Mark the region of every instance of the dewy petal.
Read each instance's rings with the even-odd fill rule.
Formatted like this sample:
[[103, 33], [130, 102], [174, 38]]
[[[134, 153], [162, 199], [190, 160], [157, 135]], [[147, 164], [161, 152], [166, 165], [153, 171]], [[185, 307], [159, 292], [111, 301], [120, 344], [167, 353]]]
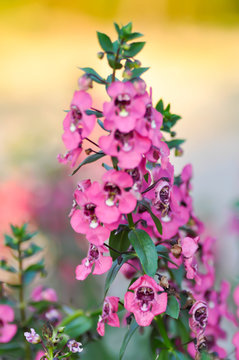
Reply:
[[117, 185], [121, 188], [125, 188], [130, 187], [133, 185], [133, 181], [130, 175], [122, 171], [117, 171], [113, 169], [111, 170], [110, 170], [105, 173], [102, 178], [104, 182], [111, 182]]
[[150, 325], [154, 317], [154, 314], [152, 312], [148, 311], [144, 312], [137, 309], [134, 313], [135, 319], [137, 323], [141, 326], [145, 327]]
[[105, 323], [103, 321], [99, 320], [97, 326], [97, 332], [98, 332], [100, 336], [104, 336], [105, 332]]
[[81, 109], [84, 110], [90, 109], [92, 105], [92, 100], [90, 95], [84, 91], [75, 91], [73, 97], [71, 104], [71, 106], [73, 106], [75, 105]]
[[120, 327], [120, 322], [117, 314], [115, 313], [111, 313], [113, 314], [110, 314], [109, 318], [108, 316], [107, 324], [113, 327]]
[[134, 312], [137, 307], [137, 304], [135, 300], [135, 296], [134, 293], [130, 292], [126, 292], [124, 299], [124, 307], [130, 312]]
[[115, 222], [118, 221], [121, 214], [116, 206], [108, 206], [104, 204], [100, 204], [95, 210], [96, 215], [100, 221], [104, 222], [106, 224], [110, 224]]

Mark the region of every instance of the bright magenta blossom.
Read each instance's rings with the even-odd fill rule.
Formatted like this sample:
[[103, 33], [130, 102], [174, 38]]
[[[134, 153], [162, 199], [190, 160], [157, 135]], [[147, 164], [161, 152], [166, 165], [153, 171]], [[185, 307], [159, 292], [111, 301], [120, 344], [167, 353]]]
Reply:
[[36, 333], [35, 329], [31, 328], [30, 331], [31, 332], [24, 332], [24, 335], [26, 339], [29, 343], [36, 344], [40, 343], [41, 339], [39, 334]]
[[103, 104], [103, 113], [105, 117], [104, 125], [107, 130], [118, 130], [121, 132], [128, 132], [132, 131], [135, 127], [138, 119], [144, 116], [145, 112], [145, 104], [141, 96], [137, 96], [137, 93], [135, 88], [131, 82], [125, 82], [115, 81], [108, 87], [107, 91], [112, 100]]
[[85, 234], [88, 241], [93, 244], [97, 246], [101, 246], [108, 239], [110, 234], [110, 230], [103, 225], [104, 219], [100, 220], [97, 213], [98, 205], [96, 200], [101, 192], [101, 185], [97, 182], [93, 182], [90, 186], [80, 189], [78, 188], [75, 192], [75, 199], [77, 204], [79, 205], [80, 209], [74, 208], [71, 214], [71, 223], [72, 227], [76, 232], [80, 233]]
[[105, 332], [105, 326], [106, 322], [109, 326], [116, 327], [120, 327], [120, 324], [119, 319], [117, 314], [119, 298], [117, 297], [112, 296], [110, 297], [106, 297], [104, 301], [102, 312], [102, 316], [99, 316], [99, 320], [97, 326], [97, 331], [99, 335], [104, 336]]
[[232, 339], [233, 345], [234, 345], [236, 350], [236, 355], [235, 353], [236, 357], [236, 360], [239, 360], [239, 331], [235, 333], [233, 337], [233, 341]]
[[[163, 288], [157, 284], [155, 280], [147, 275], [144, 275], [134, 282], [129, 288], [129, 290], [134, 290], [134, 292], [129, 291], [125, 294], [124, 305], [129, 312], [133, 312], [137, 323], [141, 326], [149, 326], [155, 316], [164, 312], [165, 312], [167, 305], [167, 295]], [[163, 292], [159, 294], [158, 292]]]
[[15, 324], [11, 324], [14, 320], [14, 312], [12, 308], [8, 305], [4, 304], [0, 304], [0, 343], [8, 343], [13, 338], [17, 331], [17, 327]]
[[95, 214], [99, 220], [107, 224], [111, 224], [117, 222], [120, 218], [122, 214], [127, 214], [131, 212], [135, 209], [137, 201], [136, 197], [129, 191], [124, 190], [129, 189], [133, 186], [133, 181], [130, 175], [122, 171], [109, 170], [104, 174], [102, 179], [103, 183], [102, 190], [98, 192], [95, 196], [95, 203], [98, 205], [95, 210]]
[[110, 135], [106, 136], [102, 136], [99, 140], [99, 144], [103, 151], [108, 155], [117, 157], [121, 168], [132, 168], [138, 166], [142, 159], [142, 155], [147, 153], [150, 149], [151, 143], [150, 139], [139, 134], [134, 130], [128, 132], [116, 130], [113, 130]]
[[197, 264], [196, 264], [194, 256], [198, 248], [199, 237], [193, 238], [189, 237], [185, 237], [181, 242], [182, 246], [182, 254], [184, 257], [184, 263], [186, 271], [186, 275], [187, 279], [196, 279], [200, 284], [200, 278], [197, 277]]
[[94, 265], [93, 274], [96, 275], [100, 275], [106, 272], [111, 268], [112, 264], [112, 258], [109, 256], [105, 257], [102, 253], [108, 251], [106, 247], [104, 246], [100, 246], [98, 247], [92, 244], [91, 243], [88, 253], [87, 257], [82, 260], [82, 264], [77, 266], [76, 269], [76, 279], [79, 280], [85, 280], [87, 276], [91, 273], [93, 267]]

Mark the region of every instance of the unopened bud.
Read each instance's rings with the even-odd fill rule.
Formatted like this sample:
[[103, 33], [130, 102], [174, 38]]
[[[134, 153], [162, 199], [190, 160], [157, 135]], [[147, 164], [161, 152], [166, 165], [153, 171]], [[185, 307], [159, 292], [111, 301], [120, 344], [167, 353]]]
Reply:
[[175, 148], [175, 156], [180, 157], [183, 155], [183, 149], [179, 147], [177, 148]]
[[82, 90], [87, 91], [88, 89], [93, 87], [93, 82], [89, 75], [85, 74], [79, 78], [78, 81], [78, 85], [80, 90]]
[[181, 254], [182, 250], [181, 246], [177, 244], [176, 244], [172, 246], [171, 251], [171, 252], [175, 258], [179, 258]]
[[130, 70], [126, 69], [123, 73], [122, 75], [124, 79], [129, 80], [130, 80], [132, 76], [132, 72]]
[[130, 49], [130, 45], [129, 44], [125, 44], [122, 46], [123, 50], [128, 51]]
[[99, 60], [103, 59], [104, 55], [104, 52], [98, 52], [97, 55], [98, 59], [101, 59]]
[[92, 149], [90, 148], [86, 149], [85, 150], [86, 155], [90, 155], [92, 153]]
[[63, 333], [65, 328], [66, 327], [59, 327], [58, 329], [58, 333]]
[[134, 66], [135, 68], [139, 68], [141, 66], [141, 62], [139, 60], [135, 60], [134, 62]]
[[143, 95], [145, 93], [146, 89], [146, 84], [144, 80], [140, 79], [136, 79], [133, 83], [135, 89], [138, 95]]

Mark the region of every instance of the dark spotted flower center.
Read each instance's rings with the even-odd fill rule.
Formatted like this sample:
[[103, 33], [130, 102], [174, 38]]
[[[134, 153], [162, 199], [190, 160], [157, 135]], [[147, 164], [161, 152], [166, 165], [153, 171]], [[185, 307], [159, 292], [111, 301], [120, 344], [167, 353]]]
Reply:
[[110, 307], [109, 303], [105, 303], [103, 308], [102, 315], [103, 320], [106, 316], [107, 318], [110, 313]]
[[96, 228], [98, 225], [98, 220], [96, 214], [95, 216], [95, 211], [96, 205], [92, 203], [87, 203], [89, 204], [85, 204], [84, 209], [84, 215], [89, 219], [90, 223], [90, 227], [92, 228]]
[[[133, 131], [131, 131], [127, 133], [123, 133], [118, 130], [116, 130], [114, 134], [114, 139], [118, 141], [122, 146], [122, 149], [127, 152], [128, 151], [129, 151], [133, 148], [132, 139], [134, 138], [134, 134]], [[119, 149], [120, 151], [120, 146]]]
[[88, 260], [91, 261], [96, 261], [99, 257], [99, 251], [97, 247], [93, 245], [91, 245], [88, 255]]
[[130, 105], [131, 101], [131, 99], [129, 95], [127, 94], [119, 94], [116, 98], [114, 102], [114, 105], [119, 109], [119, 113], [117, 110], [116, 113], [116, 114], [121, 116], [122, 117], [127, 117], [129, 114], [126, 108], [127, 107]]
[[155, 198], [154, 205], [157, 210], [161, 212], [161, 216], [164, 217], [168, 215], [169, 215], [170, 209], [170, 189], [169, 184], [165, 181], [163, 182], [166, 184], [158, 183], [160, 184], [156, 187], [155, 194]]
[[151, 304], [151, 303], [154, 299], [155, 296], [154, 291], [151, 287], [143, 286], [137, 289], [136, 297], [140, 304], [140, 308], [142, 311], [146, 311], [150, 310]]
[[104, 190], [107, 194], [106, 204], [109, 206], [117, 205], [117, 197], [121, 195], [121, 191], [119, 187], [117, 185], [110, 182], [107, 182], [104, 187]]
[[70, 129], [73, 133], [78, 127], [82, 118], [82, 113], [79, 108], [75, 105], [72, 105], [71, 108], [71, 120], [72, 118]]
[[207, 309], [204, 305], [203, 307], [201, 307], [195, 311], [194, 316], [195, 321], [198, 322], [201, 327], [205, 327], [207, 323], [208, 314], [207, 313]]

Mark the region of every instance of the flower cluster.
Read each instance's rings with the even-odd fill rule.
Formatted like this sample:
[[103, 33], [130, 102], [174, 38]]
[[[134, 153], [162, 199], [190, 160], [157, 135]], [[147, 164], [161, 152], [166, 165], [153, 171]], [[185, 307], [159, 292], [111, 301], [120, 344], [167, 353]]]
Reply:
[[[74, 174], [84, 165], [100, 159], [105, 156], [112, 161], [102, 164], [105, 171], [99, 182], [88, 179], [79, 182], [75, 191], [73, 205], [70, 215], [71, 226], [77, 233], [84, 234], [89, 243], [89, 252], [76, 269], [76, 280], [85, 280], [90, 273], [99, 275], [108, 272], [106, 292], [120, 269], [131, 282], [122, 301], [117, 296], [106, 296], [103, 302], [103, 309], [98, 321], [97, 331], [102, 337], [105, 333], [105, 324], [115, 327], [120, 327], [118, 311], [126, 308], [128, 323], [134, 318], [136, 323], [143, 327], [153, 325], [154, 329], [159, 327], [160, 342], [169, 349], [179, 344], [179, 350], [194, 356], [205, 350], [216, 353], [220, 359], [226, 356], [225, 350], [218, 344], [218, 340], [225, 339], [226, 334], [220, 325], [224, 317], [236, 325], [236, 319], [228, 309], [227, 301], [230, 291], [228, 282], [222, 281], [220, 292], [215, 290], [215, 265], [214, 238], [204, 236], [204, 226], [194, 213], [191, 191], [192, 166], [188, 164], [182, 170], [181, 174], [176, 176], [169, 156], [174, 148], [176, 157], [182, 154], [181, 144], [183, 140], [175, 139], [176, 133], [171, 129], [181, 117], [171, 113], [169, 104], [165, 109], [161, 99], [154, 107], [152, 96], [152, 89], [147, 90], [147, 86], [140, 76], [145, 71], [134, 58], [144, 43], [128, 43], [142, 34], [132, 32], [132, 24], [121, 28], [116, 24], [118, 39], [113, 43], [107, 35], [98, 32], [98, 38], [103, 51], [100, 58], [106, 53], [108, 62], [113, 72], [106, 80], [90, 68], [84, 68], [85, 73], [79, 81], [80, 90], [75, 92], [70, 109], [63, 123], [64, 130], [63, 141], [68, 151], [65, 157], [60, 157], [60, 161], [70, 160], [74, 167], [86, 141], [94, 145], [97, 149], [86, 149], [87, 158], [76, 168]], [[162, 316], [165, 312], [174, 319], [185, 316], [189, 319], [188, 331], [195, 340], [195, 344], [183, 345], [180, 338], [180, 332], [175, 334], [175, 339], [165, 339], [165, 326], [169, 329], [170, 323], [168, 317]], [[93, 101], [87, 91], [93, 87], [93, 82], [105, 85], [108, 98], [97, 111], [92, 105]], [[90, 139], [97, 119], [99, 125], [106, 133], [99, 138], [97, 143]], [[123, 80], [116, 79], [116, 70], [124, 67]], [[185, 306], [182, 299], [186, 292], [187, 301]], [[235, 344], [239, 333], [234, 338]]]

